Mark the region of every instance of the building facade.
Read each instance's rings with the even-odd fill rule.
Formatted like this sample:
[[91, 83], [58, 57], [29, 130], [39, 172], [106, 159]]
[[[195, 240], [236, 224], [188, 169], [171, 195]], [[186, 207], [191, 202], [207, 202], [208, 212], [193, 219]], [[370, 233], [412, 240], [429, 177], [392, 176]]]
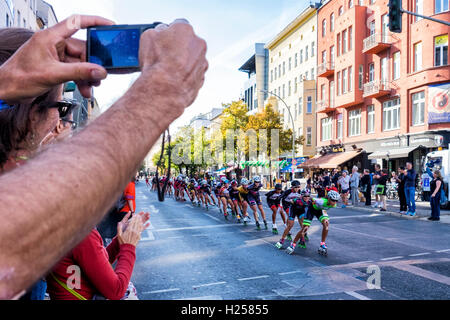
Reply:
[[255, 43], [255, 54], [240, 67], [238, 71], [244, 72], [248, 74], [248, 79], [245, 83], [241, 95], [241, 99], [247, 104], [248, 108], [249, 114], [255, 114], [258, 110], [261, 111], [264, 107], [264, 102], [267, 97], [267, 93], [263, 92], [268, 90], [268, 50], [264, 48], [264, 43]]
[[[318, 69], [317, 91], [318, 95], [317, 112], [317, 151], [323, 154], [333, 149], [358, 151], [349, 155], [355, 158], [342, 158], [348, 166], [355, 164], [362, 168], [369, 168], [377, 162], [389, 170], [395, 170], [410, 160], [417, 171], [420, 167], [422, 159], [427, 153], [440, 147], [446, 147], [450, 141], [450, 106], [449, 102], [450, 76], [448, 49], [449, 26], [405, 14], [402, 17], [403, 33], [390, 33], [388, 26], [388, 0], [330, 0], [318, 10]], [[403, 0], [403, 9], [450, 22], [449, 0]]]
[[[270, 101], [282, 116], [285, 129], [292, 129], [294, 133], [294, 139], [302, 135], [305, 139], [304, 144], [295, 150], [295, 157], [311, 157], [315, 155], [316, 145], [316, 121], [315, 117], [316, 109], [317, 40], [317, 10], [313, 7], [308, 7], [302, 12], [272, 40], [265, 46], [269, 51], [269, 90], [271, 94]], [[292, 151], [284, 153], [284, 158], [292, 159]]]
[[0, 28], [8, 27], [25, 28], [35, 31], [47, 28], [57, 23], [58, 21], [52, 6], [43, 0], [2, 0], [0, 3]]

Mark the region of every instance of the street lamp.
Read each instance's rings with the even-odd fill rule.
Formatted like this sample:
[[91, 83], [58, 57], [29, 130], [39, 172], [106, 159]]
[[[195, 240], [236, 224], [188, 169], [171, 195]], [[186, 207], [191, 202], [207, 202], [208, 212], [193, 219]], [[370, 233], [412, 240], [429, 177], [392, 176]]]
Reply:
[[[281, 97], [276, 94], [273, 93], [266, 90], [260, 90], [260, 92], [261, 92], [272, 95], [276, 97], [280, 100], [281, 100], [288, 110], [292, 123], [292, 128], [293, 132], [292, 137], [292, 160], [291, 165], [293, 166], [294, 161], [295, 157], [295, 124], [294, 119], [292, 115], [290, 107], [287, 104]], [[295, 180], [294, 179], [294, 175], [292, 172], [291, 177], [291, 181]]]

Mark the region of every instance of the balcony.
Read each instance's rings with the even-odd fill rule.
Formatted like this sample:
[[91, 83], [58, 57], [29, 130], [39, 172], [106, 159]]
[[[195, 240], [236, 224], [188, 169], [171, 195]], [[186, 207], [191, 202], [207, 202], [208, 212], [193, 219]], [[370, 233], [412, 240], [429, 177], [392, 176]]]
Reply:
[[381, 80], [377, 80], [364, 84], [364, 92], [363, 97], [366, 98], [378, 98], [383, 96], [388, 95], [391, 93], [391, 87], [388, 81]]
[[318, 77], [327, 77], [334, 74], [334, 62], [325, 62], [317, 66], [317, 73]]
[[391, 45], [388, 40], [388, 36], [384, 34], [374, 34], [363, 40], [363, 53], [370, 54], [377, 54], [390, 47]]
[[321, 101], [317, 101], [317, 113], [329, 113], [335, 111], [335, 107], [334, 100], [330, 101], [330, 103], [329, 104], [327, 100], [319, 100]]

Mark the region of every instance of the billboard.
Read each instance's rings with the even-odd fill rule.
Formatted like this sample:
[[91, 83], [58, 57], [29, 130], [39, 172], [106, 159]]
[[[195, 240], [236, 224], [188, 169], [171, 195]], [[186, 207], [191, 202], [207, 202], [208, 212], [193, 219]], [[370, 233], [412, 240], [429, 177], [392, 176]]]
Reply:
[[446, 83], [439, 85], [429, 86], [429, 90], [428, 94], [429, 98], [428, 109], [428, 124], [441, 123], [450, 123], [450, 83]]

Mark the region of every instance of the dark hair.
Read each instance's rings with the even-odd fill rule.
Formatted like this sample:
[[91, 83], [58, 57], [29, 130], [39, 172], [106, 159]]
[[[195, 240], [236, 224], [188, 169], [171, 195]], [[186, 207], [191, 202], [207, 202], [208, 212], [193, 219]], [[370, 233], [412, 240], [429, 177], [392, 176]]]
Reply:
[[405, 169], [405, 167], [403, 166], [398, 167], [400, 168], [400, 170], [404, 171]]
[[[38, 105], [38, 114], [43, 118], [47, 115], [48, 105], [52, 102], [56, 101], [59, 87], [58, 86], [41, 96], [36, 98], [32, 103], [18, 103], [13, 105], [8, 109], [0, 110], [0, 167], [3, 167], [11, 152], [19, 149], [20, 145], [26, 140], [31, 130], [29, 118], [33, 106]], [[2, 65], [24, 44], [33, 36], [34, 32], [27, 29], [17, 28], [4, 28], [0, 30], [0, 65]]]

